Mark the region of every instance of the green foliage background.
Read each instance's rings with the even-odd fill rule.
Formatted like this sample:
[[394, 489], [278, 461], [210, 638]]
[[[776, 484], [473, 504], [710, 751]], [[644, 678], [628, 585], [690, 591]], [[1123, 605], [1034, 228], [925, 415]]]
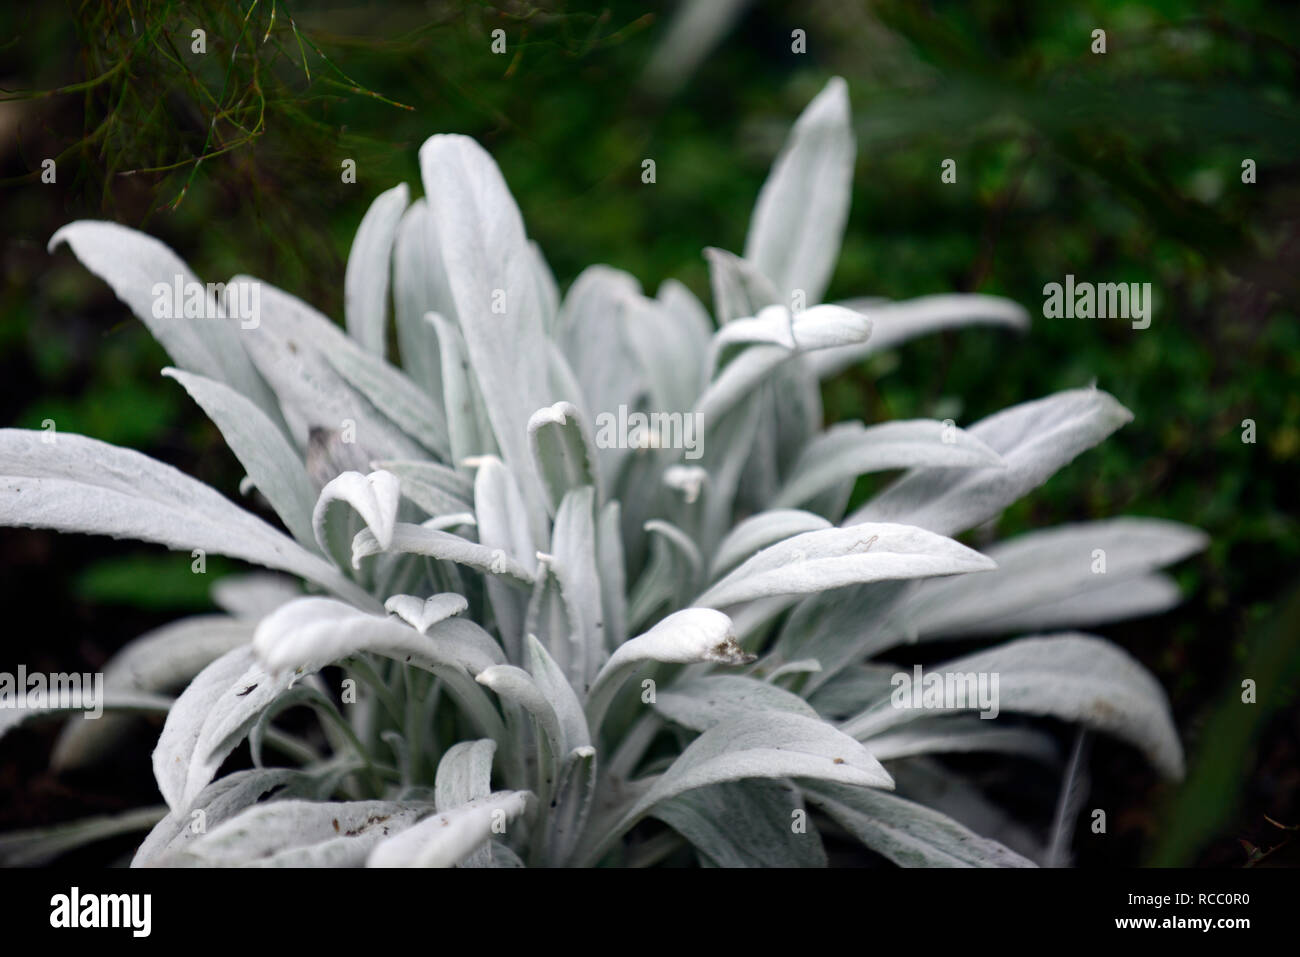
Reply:
[[[704, 29], [673, 33], [674, 5], [643, 2], [172, 2], [7, 4], [0, 12], [0, 179], [6, 238], [0, 254], [0, 418], [5, 424], [85, 433], [166, 459], [236, 497], [240, 471], [215, 430], [159, 370], [166, 358], [139, 323], [66, 252], [48, 255], [45, 241], [72, 218], [110, 218], [157, 234], [208, 280], [257, 274], [341, 318], [343, 268], [352, 234], [374, 195], [403, 179], [419, 189], [416, 148], [432, 132], [468, 132], [492, 151], [563, 287], [586, 265], [600, 261], [633, 272], [650, 290], [675, 275], [709, 301], [702, 246], [741, 250], [752, 202], [791, 120], [833, 73], [848, 79], [859, 143], [853, 211], [830, 297], [981, 291], [1016, 298], [1035, 318], [1025, 338], [980, 328], [934, 336], [875, 358], [827, 388], [827, 419], [933, 416], [969, 423], [1004, 406], [1095, 380], [1136, 413], [1136, 421], [1006, 513], [1000, 533], [1124, 513], [1175, 518], [1209, 530], [1213, 547], [1178, 571], [1190, 601], [1171, 615], [1105, 630], [1154, 669], [1170, 692], [1193, 768], [1184, 787], [1164, 787], [1123, 747], [1099, 741], [1093, 762], [1093, 802], [1111, 817], [1104, 839], [1079, 831], [1079, 862], [1241, 864], [1295, 859], [1282, 824], [1300, 824], [1300, 721], [1293, 696], [1300, 676], [1300, 615], [1283, 601], [1299, 557], [1300, 376], [1297, 75], [1300, 10], [1293, 2], [1154, 2], [736, 2], [734, 20], [691, 70], [682, 60]], [[7, 644], [31, 667], [92, 667], [140, 630], [208, 604], [207, 584], [228, 566], [212, 561], [207, 578], [190, 574], [188, 557], [133, 545], [0, 529], [0, 595], [34, 616]], [[1152, 282], [1158, 302], [1150, 329], [1135, 331], [1123, 320], [1042, 319], [1042, 287], [1072, 272], [1079, 280]], [[32, 752], [0, 757], [0, 793], [14, 794], [14, 824], [61, 818], [81, 791], [47, 775]], [[95, 810], [125, 806], [148, 757], [105, 778]], [[1259, 704], [1240, 703], [1241, 679], [1257, 681]], [[957, 160], [957, 183], [939, 182], [943, 159]], [[40, 182], [45, 157], [57, 158], [57, 182]], [[341, 182], [340, 164], [355, 159], [357, 183]], [[807, 53], [792, 53], [792, 30], [806, 31]], [[656, 160], [656, 183], [640, 181], [644, 158]], [[1089, 51], [1097, 28], [1106, 30], [1106, 54]], [[506, 33], [506, 54], [490, 52], [494, 29]], [[1245, 158], [1257, 163], [1257, 183], [1241, 182]], [[192, 52], [194, 28], [206, 31], [206, 54]], [[1257, 442], [1242, 442], [1243, 419], [1255, 420]]]

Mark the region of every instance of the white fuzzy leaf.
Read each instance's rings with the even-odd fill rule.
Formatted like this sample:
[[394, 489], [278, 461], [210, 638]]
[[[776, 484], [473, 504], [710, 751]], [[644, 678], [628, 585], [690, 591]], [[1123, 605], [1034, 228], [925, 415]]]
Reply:
[[771, 305], [763, 308], [755, 317], [736, 319], [723, 326], [714, 336], [711, 343], [709, 369], [715, 369], [726, 363], [726, 358], [740, 347], [756, 345], [774, 345], [793, 352], [812, 352], [862, 342], [870, 337], [872, 326], [871, 321], [865, 314], [833, 305], [818, 305], [793, 313], [785, 305]]
[[1120, 581], [1024, 609], [1001, 617], [961, 628], [965, 635], [1038, 633], [1063, 628], [1090, 627], [1154, 615], [1172, 609], [1183, 601], [1183, 594], [1177, 583], [1170, 576], [1156, 574]]
[[416, 825], [391, 836], [374, 846], [366, 861], [367, 867], [451, 867], [457, 865], [479, 848], [489, 842], [497, 826], [523, 815], [530, 805], [531, 793], [521, 791], [504, 791], [477, 799], [447, 811], [438, 812]]
[[409, 201], [409, 188], [403, 183], [378, 195], [367, 210], [355, 234], [345, 270], [344, 291], [345, 320], [348, 331], [363, 347], [378, 356], [384, 356], [386, 341], [386, 326], [391, 254], [398, 227]]
[[[112, 657], [102, 670], [107, 697], [104, 709], [112, 711], [168, 711], [172, 699], [151, 694], [180, 688], [215, 659], [252, 639], [253, 623], [215, 615], [186, 618], [163, 626], [134, 639]], [[51, 766], [57, 769], [69, 769], [95, 761], [110, 751], [114, 740], [129, 725], [114, 714], [92, 722], [69, 722], [63, 729], [51, 757]]]
[[865, 342], [819, 352], [809, 359], [818, 376], [826, 379], [878, 352], [895, 347], [912, 338], [938, 330], [971, 324], [987, 324], [1004, 326], [1023, 331], [1029, 327], [1029, 315], [1024, 308], [1009, 299], [981, 294], [939, 294], [898, 302], [852, 300], [841, 303], [845, 307], [869, 312], [874, 322], [871, 338]]
[[924, 754], [981, 752], [1009, 754], [1032, 758], [1046, 764], [1059, 763], [1059, 753], [1050, 735], [1031, 728], [999, 726], [998, 722], [973, 715], [946, 715], [929, 720], [921, 719], [897, 730], [872, 737], [869, 743], [870, 751], [882, 762]]
[[529, 248], [521, 215], [492, 157], [472, 139], [457, 135], [434, 135], [423, 144], [419, 155], [427, 202], [435, 222], [457, 320], [496, 437], [506, 462], [520, 479], [521, 490], [531, 509], [542, 510], [542, 496], [527, 444], [527, 423], [534, 410], [551, 403], [546, 364], [537, 360], [547, 354], [542, 303], [534, 272], [534, 257]]
[[567, 493], [557, 512], [552, 538], [551, 568], [557, 580], [571, 627], [565, 638], [571, 646], [567, 653], [556, 656], [567, 663], [567, 673], [574, 686], [585, 691], [590, 685], [604, 661], [606, 644], [599, 570], [597, 566], [594, 490], [588, 485]]
[[253, 805], [189, 844], [185, 852], [204, 866], [319, 867], [360, 867], [374, 848], [386, 838], [407, 829], [433, 810], [431, 805], [385, 801], [321, 802], [285, 800]]
[[710, 247], [703, 250], [709, 269], [714, 309], [719, 325], [723, 326], [738, 319], [757, 316], [763, 308], [774, 305], [789, 305], [766, 275], [750, 262], [725, 250]]
[[685, 532], [668, 522], [657, 520], [646, 521], [644, 529], [651, 538], [652, 557], [650, 566], [644, 571], [631, 598], [631, 612], [633, 620], [638, 623], [648, 619], [650, 613], [658, 608], [659, 603], [666, 600], [674, 607], [687, 603], [699, 586], [703, 570], [703, 559], [697, 546]]
[[391, 547], [400, 496], [400, 484], [396, 475], [379, 469], [366, 475], [354, 471], [344, 472], [324, 486], [315, 505], [312, 517], [314, 535], [322, 551], [331, 556], [340, 567], [347, 567], [356, 530], [341, 507], [347, 505], [360, 516], [382, 550]]
[[[476, 741], [459, 743], [448, 749], [439, 762], [435, 786], [435, 800], [438, 812], [446, 812], [473, 800], [484, 798], [490, 795], [492, 766], [497, 744], [489, 738]], [[497, 850], [505, 845], [482, 846], [462, 861], [462, 867], [482, 867], [507, 866], [494, 859], [494, 851], [499, 859], [503, 855]]]
[[572, 685], [568, 682], [559, 666], [536, 637], [530, 634], [527, 638], [525, 647], [527, 668], [539, 688], [555, 710], [561, 729], [561, 753], [567, 753], [591, 745], [591, 738], [580, 700]]
[[821, 662], [822, 670], [806, 678], [802, 690], [805, 696], [832, 679], [844, 668], [861, 661], [896, 643], [897, 629], [890, 627], [891, 618], [906, 598], [918, 585], [917, 580], [898, 580], [850, 587], [813, 596], [799, 603], [784, 625], [771, 656], [776, 664], [812, 657]]
[[[105, 690], [115, 693], [168, 691], [181, 687], [215, 659], [237, 647], [248, 644], [252, 637], [254, 622], [211, 615], [186, 618], [163, 626], [134, 639], [112, 657], [103, 669]], [[71, 721], [65, 725], [51, 755], [51, 766], [56, 769], [71, 769], [94, 762], [109, 754], [117, 737], [130, 727], [127, 721], [113, 714], [94, 721]], [[171, 702], [169, 698], [158, 698], [150, 710], [168, 711]]]
[[724, 782], [755, 778], [811, 778], [858, 786], [892, 788], [893, 780], [865, 747], [819, 719], [774, 711], [748, 715], [718, 724], [699, 736], [598, 841], [586, 857], [594, 863], [611, 844], [657, 805], [690, 790]]
[[535, 241], [530, 240], [528, 246], [532, 262], [532, 270], [537, 290], [541, 310], [543, 327], [549, 336], [554, 330], [559, 309], [560, 293], [554, 274], [547, 262], [544, 253]]
[[910, 471], [844, 521], [845, 526], [878, 521], [902, 521], [942, 534], [957, 534], [997, 516], [1007, 506], [1047, 480], [1054, 472], [1131, 420], [1133, 415], [1106, 392], [1090, 388], [1068, 391], [1003, 410], [970, 427], [969, 433], [1001, 456], [1006, 464], [1002, 469], [955, 470], [926, 468]]
[[690, 790], [656, 806], [649, 815], [666, 823], [689, 841], [712, 866], [732, 868], [775, 867], [827, 867], [828, 861], [820, 838], [810, 821], [805, 820], [805, 830], [797, 831], [792, 827], [796, 811], [806, 813], [800, 790], [786, 781], [752, 779], [725, 783]]
[[738, 564], [763, 548], [801, 533], [830, 528], [832, 524], [820, 516], [796, 509], [773, 509], [750, 517], [736, 525], [719, 546], [714, 556], [709, 577], [714, 578], [732, 569]]
[[399, 553], [417, 554], [465, 565], [493, 575], [508, 577], [521, 584], [532, 585], [534, 574], [506, 555], [502, 549], [493, 549], [441, 530], [405, 523], [396, 523], [393, 528], [391, 541], [388, 549], [383, 548], [374, 534], [367, 528], [357, 534], [352, 544], [352, 565], [359, 568], [362, 559], [389, 550]]
[[[261, 291], [261, 323], [244, 333], [246, 348], [258, 371], [275, 392], [293, 439], [303, 447], [313, 428], [339, 432], [349, 421], [369, 457], [425, 458], [428, 449], [437, 449], [437, 423], [421, 419], [420, 392], [402, 373], [379, 357], [368, 352], [327, 317], [302, 300], [254, 277], [236, 276], [230, 284], [257, 283]], [[415, 440], [422, 435], [428, 447]]]
[[[763, 403], [742, 403], [733, 406], [719, 419], [704, 418], [706, 435], [703, 445], [703, 454], [698, 464], [705, 469], [708, 475], [704, 497], [704, 528], [696, 537], [704, 554], [710, 554], [733, 525], [737, 491], [746, 468], [748, 455], [765, 428]], [[757, 347], [746, 350], [729, 368], [742, 364], [749, 357], [769, 347]]]
[[600, 572], [600, 587], [605, 629], [606, 648], [612, 650], [626, 641], [628, 617], [625, 560], [621, 529], [621, 504], [615, 500], [606, 503], [602, 509], [597, 521], [597, 559]]
[[[545, 588], [544, 575], [537, 563], [537, 544], [531, 525], [531, 517], [513, 473], [496, 457], [484, 457], [475, 461], [477, 468], [473, 489], [474, 507], [479, 524], [478, 535], [479, 543], [496, 554], [503, 555], [536, 579], [537, 588]], [[513, 660], [519, 660], [529, 607], [528, 596], [522, 594], [513, 584], [500, 580], [495, 575], [487, 578], [485, 583], [488, 597], [502, 642]], [[550, 530], [544, 527], [541, 531], [545, 534]]]
[[793, 466], [792, 473], [772, 503], [773, 507], [792, 507], [808, 502], [824, 491], [866, 473], [901, 468], [1001, 468], [1003, 463], [1000, 456], [969, 432], [931, 420], [902, 420], [867, 427], [855, 422], [835, 426], [808, 443]]
[[510, 655], [517, 659], [523, 652], [525, 635], [536, 637], [556, 657], [567, 682], [571, 671], [581, 670], [580, 665], [572, 660], [576, 647], [570, 638], [573, 628], [572, 612], [564, 598], [551, 556], [539, 554], [537, 577], [525, 609], [521, 637], [518, 644], [519, 653]]
[[161, 242], [142, 233], [111, 222], [77, 221], [64, 226], [51, 237], [48, 247], [51, 251], [64, 241], [87, 268], [109, 284], [119, 299], [128, 305], [180, 367], [223, 383], [251, 400], [274, 421], [279, 420], [275, 400], [249, 360], [239, 336], [247, 331], [240, 326], [252, 319], [187, 317], [181, 311], [182, 303], [172, 303], [174, 315], [158, 316], [154, 311], [159, 301], [154, 286], [161, 283], [173, 290], [178, 281], [186, 284], [199, 282], [185, 263]]
[[426, 393], [400, 370], [383, 359], [380, 355], [367, 351], [344, 337], [334, 338], [322, 352], [331, 367], [392, 423], [431, 452], [444, 459], [450, 455], [448, 428], [440, 402]]
[[851, 788], [819, 783], [804, 788], [806, 796], [863, 843], [898, 865], [912, 867], [1034, 867], [1032, 862], [997, 842], [980, 836], [942, 813], [897, 796], [870, 789]]
[[373, 468], [390, 472], [398, 477], [402, 494], [432, 516], [471, 511], [474, 498], [474, 484], [467, 476], [449, 467], [432, 462], [419, 461], [377, 460], [370, 463]]
[[425, 313], [424, 320], [435, 332], [438, 342], [443, 388], [443, 405], [446, 415], [451, 458], [456, 463], [472, 456], [492, 454], [497, 451], [497, 440], [493, 434], [481, 389], [470, 368], [467, 350], [461, 331], [454, 323], [436, 312]]
[[450, 296], [438, 251], [439, 247], [426, 201], [420, 197], [407, 208], [398, 227], [393, 249], [393, 297], [397, 338], [402, 367], [415, 383], [440, 404], [443, 400], [442, 369], [437, 331], [423, 318], [427, 312], [444, 312], [449, 308]]
[[[860, 314], [848, 313], [849, 318], [844, 318], [844, 313], [834, 315], [818, 314], [826, 320], [822, 329], [809, 332], [805, 338], [800, 338], [799, 320], [796, 320], [795, 340], [800, 348], [792, 349], [782, 345], [759, 344], [750, 346], [731, 359], [710, 384], [696, 405], [708, 428], [720, 417], [752, 392], [757, 386], [766, 381], [786, 362], [830, 341], [864, 341], [870, 336], [871, 321]], [[828, 310], [836, 307], [814, 307], [801, 315], [806, 316], [819, 310]], [[813, 319], [822, 325], [817, 316]]]
[[[256, 802], [271, 791], [307, 777], [301, 772], [287, 768], [254, 768], [234, 772], [211, 783], [196, 798], [193, 805], [195, 811], [203, 810], [202, 817], [197, 817], [187, 809], [169, 813], [158, 822], [136, 851], [131, 863], [131, 867], [166, 866], [169, 856], [183, 850], [191, 841]], [[203, 830], [196, 832], [193, 827], [198, 819], [203, 822]]]
[[212, 601], [226, 613], [237, 618], [251, 619], [255, 622], [288, 601], [302, 596], [302, 588], [298, 581], [287, 576], [263, 572], [226, 575], [216, 581], [210, 591]]
[[143, 540], [187, 551], [195, 548], [294, 573], [315, 582], [364, 607], [373, 607], [375, 601], [326, 562], [207, 486], [166, 465], [138, 453], [70, 433], [59, 433], [52, 444], [42, 432], [5, 429], [0, 430], [0, 525], [43, 528]]
[[338, 602], [320, 598], [304, 598], [284, 606], [260, 623], [254, 635], [253, 647], [262, 663], [278, 674], [296, 671], [314, 671], [330, 663], [367, 651], [431, 672], [439, 677], [462, 710], [482, 735], [501, 741], [505, 736], [505, 727], [489, 696], [472, 680], [472, 676], [505, 660], [498, 643], [482, 629], [468, 620], [452, 617], [432, 626], [427, 636], [394, 619], [365, 614]]
[[327, 598], [302, 598], [283, 607], [262, 621], [255, 631], [252, 646], [261, 661], [272, 671], [313, 671], [361, 651], [369, 651], [432, 670], [453, 665], [473, 674], [505, 660], [498, 646], [481, 628], [465, 619], [450, 617], [432, 626], [428, 635], [392, 618], [368, 614]]
[[571, 750], [562, 762], [559, 781], [549, 819], [544, 858], [548, 866], [566, 866], [582, 836], [593, 805], [598, 784], [596, 750], [589, 744]]
[[524, 669], [508, 664], [502, 664], [484, 670], [476, 676], [476, 682], [492, 690], [502, 700], [518, 705], [534, 719], [538, 733], [538, 774], [540, 778], [540, 793], [549, 800], [558, 781], [561, 757], [564, 753], [564, 733], [555, 707], [534, 678]]
[[186, 809], [209, 783], [224, 760], [247, 734], [265, 709], [298, 678], [292, 671], [270, 672], [258, 662], [251, 646], [241, 646], [218, 658], [200, 672], [171, 708], [153, 755], [153, 767], [159, 788], [171, 809], [178, 812]]
[[[683, 349], [691, 356], [702, 357], [707, 354], [708, 344], [714, 328], [712, 320], [704, 306], [691, 290], [679, 281], [670, 278], [661, 283], [655, 297], [672, 319]], [[703, 362], [698, 358], [694, 364], [697, 368], [697, 379], [704, 374]], [[695, 390], [696, 396], [703, 384], [702, 380], [696, 382]]]
[[164, 691], [181, 687], [216, 658], [251, 641], [255, 621], [216, 615], [205, 615], [181, 619], [145, 633], [127, 644], [111, 658], [103, 668], [105, 686], [151, 691]]
[[920, 756], [894, 765], [897, 787], [897, 794], [951, 818], [982, 837], [991, 839], [1033, 862], [1042, 861], [1046, 851], [1042, 838], [1032, 829], [1017, 821], [1005, 810], [989, 799], [979, 787], [952, 773], [950, 767], [926, 756]]
[[493, 761], [497, 744], [489, 738], [475, 741], [458, 743], [447, 750], [439, 762], [436, 774], [435, 788], [437, 809], [443, 813], [478, 798], [486, 797], [491, 791], [490, 781]]
[[589, 726], [594, 733], [599, 727], [610, 702], [628, 676], [643, 662], [652, 661], [682, 664], [709, 662], [732, 665], [746, 664], [754, 659], [736, 643], [730, 619], [720, 612], [705, 608], [687, 608], [669, 615], [643, 634], [620, 645], [604, 665], [588, 693], [586, 708]]
[[788, 423], [788, 417], [779, 411], [782, 407], [796, 404], [803, 391], [797, 383], [801, 377], [796, 366], [800, 357], [793, 357], [774, 370], [772, 376], [759, 384], [747, 402], [759, 409], [759, 424], [752, 447], [748, 450], [736, 495], [736, 514], [749, 514], [763, 509], [775, 498], [781, 480], [782, 460], [779, 435], [783, 423]]
[[696, 330], [690, 319], [678, 315], [656, 300], [637, 294], [628, 294], [622, 302], [624, 331], [640, 370], [644, 371], [649, 387], [648, 401], [651, 408], [672, 412], [687, 410], [699, 396], [705, 373], [705, 360], [695, 341]]
[[[774, 411], [771, 429], [774, 437], [771, 443], [775, 454], [775, 473], [781, 480], [788, 477], [798, 456], [808, 442], [822, 432], [824, 416], [820, 385], [809, 364], [808, 357], [799, 356], [782, 366], [769, 391]], [[765, 507], [771, 499], [770, 494], [761, 500], [760, 505]], [[776, 494], [774, 482], [771, 494]]]
[[997, 570], [975, 582], [957, 579], [923, 584], [906, 609], [910, 633], [927, 638], [990, 633], [1006, 628], [1003, 619], [1066, 600], [1087, 615], [1091, 595], [1179, 561], [1207, 547], [1208, 536], [1194, 528], [1165, 520], [1130, 518], [1067, 525], [1029, 533], [985, 549], [985, 555], [997, 562]]
[[650, 551], [649, 559], [636, 581], [628, 597], [628, 619], [630, 627], [635, 630], [659, 616], [665, 608], [674, 608], [687, 601], [695, 591], [694, 582], [699, 577], [700, 561], [698, 550], [686, 534], [669, 523], [652, 519], [643, 527], [649, 539]]
[[750, 225], [744, 256], [770, 278], [784, 298], [797, 288], [803, 290], [809, 303], [820, 302], [838, 256], [850, 205], [855, 149], [846, 83], [835, 76], [801, 114], [760, 193]]
[[547, 496], [550, 514], [554, 514], [569, 491], [585, 486], [601, 487], [595, 447], [589, 426], [577, 408], [571, 402], [560, 402], [536, 411], [529, 420], [527, 426], [531, 450]]
[[721, 722], [769, 711], [780, 711], [817, 718], [817, 712], [800, 697], [764, 681], [740, 675], [713, 675], [697, 677], [678, 682], [658, 692], [655, 704], [656, 709], [670, 720], [694, 731], [704, 731]]
[[579, 415], [584, 423], [590, 423], [592, 419], [590, 410], [582, 387], [561, 344], [553, 340], [548, 340], [546, 358], [551, 392], [555, 395], [566, 396], [578, 411]]
[[[566, 296], [557, 323], [556, 337], [581, 388], [594, 422], [599, 424], [602, 416], [617, 416], [620, 405], [635, 410], [639, 398], [648, 388], [645, 372], [640, 366], [626, 330], [626, 307], [640, 292], [639, 283], [627, 273], [600, 265], [587, 268], [575, 279]], [[598, 449], [603, 479], [612, 485], [629, 450], [608, 444]]]
[[256, 487], [267, 499], [287, 528], [302, 545], [315, 548], [312, 526], [312, 512], [316, 497], [316, 490], [306, 473], [303, 460], [279, 428], [253, 402], [221, 383], [198, 375], [167, 367], [162, 373], [177, 380], [212, 420]]
[[484, 457], [473, 462], [477, 467], [473, 488], [473, 496], [480, 541], [486, 547], [504, 550], [508, 557], [530, 570], [536, 567], [536, 551], [548, 545], [549, 539], [535, 540], [530, 528], [529, 517], [521, 491], [511, 472], [500, 460], [493, 457]]
[[453, 593], [440, 593], [425, 599], [406, 594], [390, 596], [383, 604], [386, 610], [404, 620], [422, 634], [427, 634], [430, 627], [439, 622], [465, 611], [469, 605], [464, 596]]
[[806, 658], [782, 664], [773, 669], [764, 676], [764, 680], [774, 684], [781, 678], [789, 674], [813, 674], [822, 671], [821, 662], [814, 658]]
[[1105, 592], [1124, 580], [1141, 577], [1156, 569], [1177, 562], [1206, 547], [1209, 536], [1189, 526], [1158, 519], [1118, 518], [1104, 521], [1067, 525], [1027, 534], [987, 548], [985, 553], [998, 562], [998, 571], [988, 577], [987, 587], [976, 591], [926, 586], [917, 593], [908, 610], [915, 632], [928, 636], [970, 633], [997, 624], [1002, 618], [1077, 597]]
[[768, 596], [813, 593], [847, 585], [886, 580], [909, 579], [987, 570], [996, 566], [989, 559], [954, 541], [908, 525], [872, 524], [802, 533], [764, 549], [726, 576], [698, 599], [697, 604], [708, 607], [721, 607]]
[[[998, 674], [997, 700], [1000, 711], [1051, 716], [1119, 737], [1143, 751], [1154, 766], [1169, 778], [1181, 778], [1183, 771], [1182, 750], [1162, 687], [1141, 664], [1115, 645], [1090, 635], [1069, 634], [1024, 638], [938, 665], [933, 671], [948, 674]], [[936, 710], [897, 707], [888, 698], [842, 725], [844, 732], [863, 739], [920, 718], [934, 717]]]
[[662, 477], [664, 485], [680, 494], [682, 501], [687, 505], [692, 505], [698, 500], [707, 483], [708, 475], [706, 470], [698, 466], [674, 465], [665, 469]]

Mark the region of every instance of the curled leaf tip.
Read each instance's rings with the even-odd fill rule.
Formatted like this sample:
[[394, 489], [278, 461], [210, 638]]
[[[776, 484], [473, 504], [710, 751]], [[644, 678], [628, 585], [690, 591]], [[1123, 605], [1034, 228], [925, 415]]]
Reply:
[[547, 425], [567, 425], [568, 415], [576, 411], [575, 407], [570, 403], [561, 400], [548, 407], [543, 407], [532, 414], [527, 425], [527, 429], [530, 434]]
[[723, 664], [736, 665], [743, 665], [755, 661], [757, 656], [747, 652], [738, 644], [734, 636], [729, 634], [706, 652], [705, 656], [707, 660]]
[[708, 479], [708, 472], [700, 466], [692, 466], [674, 465], [666, 469], [663, 474], [663, 481], [666, 486], [681, 493], [686, 504], [694, 504], [698, 499]]

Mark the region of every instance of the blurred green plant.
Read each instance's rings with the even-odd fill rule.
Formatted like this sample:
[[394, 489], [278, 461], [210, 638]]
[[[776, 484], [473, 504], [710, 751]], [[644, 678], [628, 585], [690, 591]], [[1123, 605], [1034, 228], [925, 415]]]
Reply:
[[[1262, 732], [1282, 709], [1294, 708], [1300, 677], [1300, 587], [1292, 588], [1275, 613], [1255, 627], [1238, 674], [1226, 683], [1205, 722], [1205, 732], [1185, 783], [1169, 808], [1169, 821], [1150, 860], [1154, 866], [1191, 866], [1217, 834], [1230, 827], [1242, 810], [1241, 781], [1253, 773]], [[1271, 820], [1265, 812], [1263, 819], [1245, 822], [1251, 833], [1263, 835], [1259, 843], [1277, 841], [1279, 845], [1290, 845], [1295, 835], [1283, 833], [1297, 829]], [[1250, 855], [1248, 863], [1255, 864], [1268, 856], [1239, 834]], [[1254, 683], [1250, 695], [1242, 684], [1247, 678]]]

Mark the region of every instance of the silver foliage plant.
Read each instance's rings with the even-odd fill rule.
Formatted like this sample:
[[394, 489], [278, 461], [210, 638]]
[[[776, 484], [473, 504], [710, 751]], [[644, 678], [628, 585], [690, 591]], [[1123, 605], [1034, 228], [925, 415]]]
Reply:
[[[1177, 602], [1177, 588], [1160, 570], [1204, 546], [1200, 532], [1166, 521], [1119, 519], [1029, 533], [978, 552], [951, 537], [983, 525], [1132, 416], [1096, 387], [1063, 392], [1000, 411], [966, 429], [928, 420], [822, 426], [819, 380], [919, 334], [973, 322], [1025, 327], [1023, 309], [982, 294], [822, 304], [847, 218], [855, 153], [845, 83], [835, 78], [799, 118], [758, 199], [742, 256], [709, 248], [714, 317], [675, 280], [649, 298], [630, 275], [601, 265], [585, 270], [562, 298], [492, 158], [470, 138], [437, 134], [419, 150], [425, 198], [410, 202], [405, 184], [379, 195], [360, 225], [345, 272], [346, 333], [301, 300], [261, 283], [258, 322], [237, 321], [230, 301], [247, 276], [211, 291], [206, 306], [226, 318], [155, 314], [155, 284], [198, 281], [159, 241], [107, 222], [76, 221], [55, 234], [145, 322], [176, 364], [165, 370], [211, 418], [248, 474], [242, 494], [260, 496], [281, 519], [282, 532], [201, 483], [141, 454], [76, 435], [0, 430], [0, 523], [133, 538], [232, 557], [276, 571], [220, 579], [213, 597], [225, 613], [184, 619], [133, 641], [106, 667], [107, 710], [167, 714], [152, 762], [167, 807], [2, 841], [10, 859], [36, 860], [86, 839], [152, 825], [134, 865], [651, 865], [688, 843], [705, 865], [826, 865], [819, 829], [846, 833], [898, 865], [1025, 866], [1064, 858], [934, 759], [948, 752], [1030, 756], [1061, 772], [1064, 760], [1037, 715], [1123, 738], [1170, 778], [1182, 775], [1183, 757], [1162, 688], [1132, 657], [1108, 642], [1070, 629], [1155, 613]], [[934, 638], [1028, 634], [933, 669], [999, 676], [998, 720], [980, 720], [977, 707], [900, 708], [890, 694], [913, 644]], [[704, 431], [694, 458], [646, 430], [616, 442], [595, 428], [619, 412], [700, 413]], [[110, 744], [125, 718], [68, 722], [53, 757], [58, 768], [82, 764]], [[856, 512], [844, 514], [856, 477], [880, 470], [906, 471]], [[290, 733], [279, 716], [297, 706], [314, 710], [317, 731]], [[217, 777], [224, 761], [247, 739], [254, 767]], [[390, 299], [402, 369], [388, 355]], [[342, 689], [318, 673], [341, 665]], [[37, 712], [6, 712], [8, 726]]]

